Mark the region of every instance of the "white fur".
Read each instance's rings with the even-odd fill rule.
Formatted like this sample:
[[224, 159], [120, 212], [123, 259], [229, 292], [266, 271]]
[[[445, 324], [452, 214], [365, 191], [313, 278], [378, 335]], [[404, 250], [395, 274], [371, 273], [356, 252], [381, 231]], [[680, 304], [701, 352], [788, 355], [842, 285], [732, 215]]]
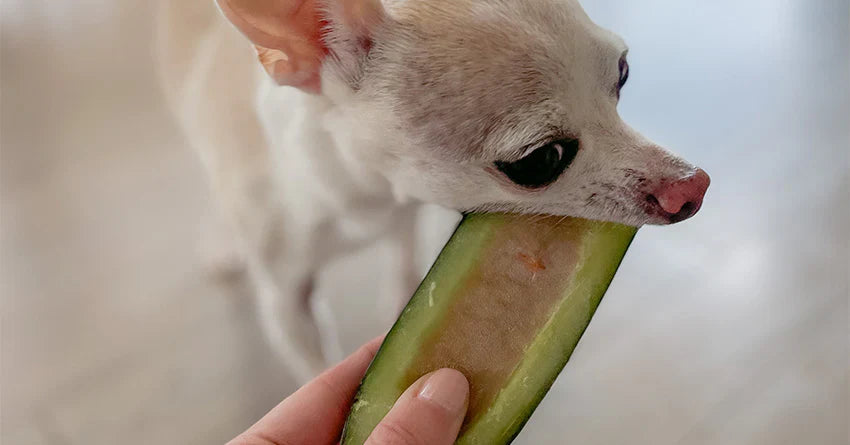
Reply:
[[[645, 210], [647, 187], [687, 175], [695, 168], [641, 137], [620, 120], [611, 88], [617, 82], [617, 61], [626, 47], [618, 37], [594, 25], [576, 2], [549, 0], [443, 0], [387, 2], [386, 19], [374, 28], [369, 56], [346, 35], [347, 27], [332, 24], [328, 46], [337, 57], [322, 66], [322, 95], [311, 95], [289, 87], [278, 87], [264, 75], [248, 42], [214, 11], [212, 0], [163, 0], [158, 21], [163, 84], [189, 139], [206, 164], [211, 185], [258, 297], [260, 316], [269, 339], [302, 381], [327, 366], [325, 349], [333, 349], [332, 323], [319, 328], [308, 296], [314, 275], [330, 259], [383, 237], [393, 240], [404, 254], [395, 271], [381, 271], [381, 279], [395, 280], [396, 302], [406, 298], [418, 279], [413, 263], [415, 210], [421, 201], [460, 210], [496, 210], [558, 214], [617, 221], [635, 225], [665, 222]], [[580, 138], [582, 146], [576, 159], [559, 180], [544, 189], [529, 191], [514, 185], [492, 168], [493, 161], [514, 160], [554, 127]], [[386, 305], [391, 318], [399, 303]], [[327, 12], [333, 17], [333, 1]]]

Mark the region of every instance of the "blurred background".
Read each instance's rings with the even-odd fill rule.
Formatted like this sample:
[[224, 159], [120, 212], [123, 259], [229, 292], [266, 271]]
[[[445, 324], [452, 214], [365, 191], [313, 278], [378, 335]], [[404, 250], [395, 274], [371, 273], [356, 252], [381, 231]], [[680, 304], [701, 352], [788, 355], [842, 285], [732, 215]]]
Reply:
[[[522, 444], [848, 444], [850, 415], [848, 300], [850, 205], [850, 6], [847, 0], [720, 0], [711, 2], [670, 0], [587, 0], [584, 6], [595, 21], [620, 33], [630, 45], [631, 79], [619, 108], [627, 121], [650, 137], [706, 169], [714, 179], [702, 211], [696, 218], [672, 227], [642, 229], [596, 317], [566, 369], [517, 441]], [[139, 0], [2, 0], [0, 199], [2, 322], [2, 440], [3, 445], [138, 444], [221, 444], [239, 433], [296, 387], [259, 333], [245, 282], [218, 283], [206, 273], [197, 247], [213, 210], [201, 167], [167, 111], [156, 78], [152, 47], [154, 2]], [[336, 263], [321, 276], [318, 292], [335, 310], [347, 352], [387, 328], [374, 318], [375, 271], [391, 259], [381, 245]], [[432, 260], [456, 218], [449, 212], [429, 208], [422, 216], [429, 220], [423, 266]]]

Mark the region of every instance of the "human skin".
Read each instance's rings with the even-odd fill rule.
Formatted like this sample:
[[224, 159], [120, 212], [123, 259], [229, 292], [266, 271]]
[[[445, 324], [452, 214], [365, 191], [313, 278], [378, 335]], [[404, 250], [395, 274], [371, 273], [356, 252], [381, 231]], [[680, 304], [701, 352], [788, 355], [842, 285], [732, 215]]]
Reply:
[[[321, 445], [338, 443], [342, 428], [360, 381], [384, 338], [379, 337], [366, 344], [336, 366], [326, 371], [285, 399], [246, 431], [228, 443], [228, 445]], [[411, 385], [402, 395], [391, 410], [368, 438], [366, 445], [450, 445], [455, 441], [467, 408], [469, 390], [467, 380], [460, 372], [450, 369], [440, 369], [423, 376]]]

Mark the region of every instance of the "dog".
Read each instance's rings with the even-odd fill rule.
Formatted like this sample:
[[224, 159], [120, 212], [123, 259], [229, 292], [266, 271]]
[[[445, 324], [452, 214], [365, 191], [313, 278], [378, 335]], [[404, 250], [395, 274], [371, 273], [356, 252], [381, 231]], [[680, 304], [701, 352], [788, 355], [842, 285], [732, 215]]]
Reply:
[[416, 209], [427, 202], [463, 212], [491, 211], [565, 215], [634, 225], [677, 223], [698, 212], [711, 179], [702, 170], [641, 136], [618, 117], [617, 104], [628, 79], [627, 47], [620, 37], [594, 24], [576, 0], [216, 0], [218, 11], [211, 0], [162, 0], [157, 19], [161, 78], [168, 98], [192, 146], [199, 152], [218, 203], [227, 239], [234, 239], [232, 262], [243, 266], [258, 297], [258, 311], [265, 333], [299, 380], [307, 380], [325, 368], [335, 333], [320, 329], [310, 301], [315, 273], [331, 259], [384, 238], [403, 254], [392, 270], [381, 270], [382, 279], [393, 280], [398, 303], [386, 307], [392, 319], [420, 278], [414, 265]]

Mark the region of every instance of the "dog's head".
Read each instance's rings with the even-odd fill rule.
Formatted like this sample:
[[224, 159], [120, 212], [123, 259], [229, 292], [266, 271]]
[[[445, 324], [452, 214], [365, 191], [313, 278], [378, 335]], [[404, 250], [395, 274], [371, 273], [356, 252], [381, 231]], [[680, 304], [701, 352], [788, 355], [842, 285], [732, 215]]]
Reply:
[[707, 173], [640, 136], [619, 118], [616, 104], [628, 77], [627, 48], [619, 37], [593, 24], [575, 0], [323, 0], [218, 0], [226, 16], [257, 45], [261, 62], [277, 82], [328, 96], [337, 105], [330, 119], [338, 143], [358, 147], [359, 155], [391, 182], [396, 194], [463, 210], [492, 210], [567, 215], [639, 225], [676, 223], [695, 214], [710, 182]]

